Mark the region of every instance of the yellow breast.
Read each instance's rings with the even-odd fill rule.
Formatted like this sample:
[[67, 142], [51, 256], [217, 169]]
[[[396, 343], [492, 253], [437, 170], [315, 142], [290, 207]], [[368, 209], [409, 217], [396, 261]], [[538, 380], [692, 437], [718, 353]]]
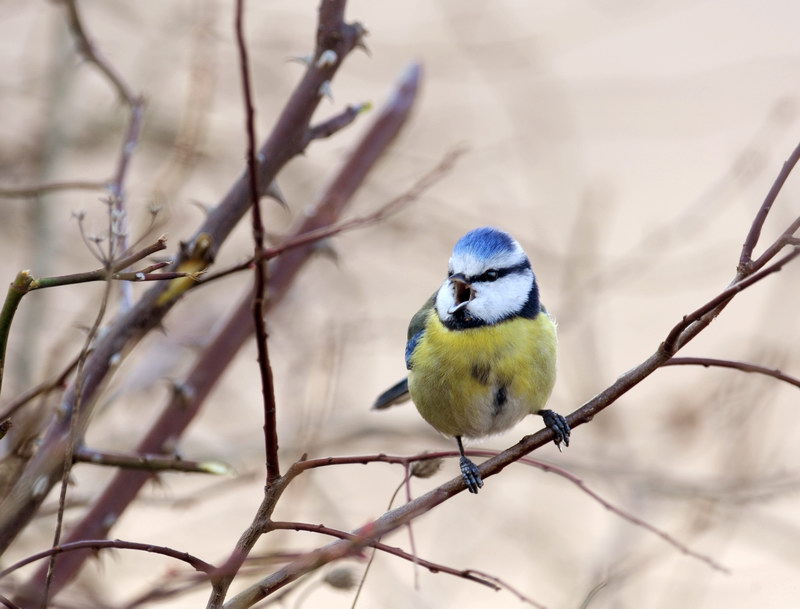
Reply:
[[454, 331], [446, 328], [433, 309], [426, 320], [425, 333], [412, 354], [409, 387], [412, 398], [423, 418], [439, 431], [447, 435], [474, 438], [486, 436], [509, 429], [527, 415], [542, 409], [550, 396], [555, 381], [557, 340], [555, 325], [545, 312], [532, 319], [520, 317], [493, 325]]

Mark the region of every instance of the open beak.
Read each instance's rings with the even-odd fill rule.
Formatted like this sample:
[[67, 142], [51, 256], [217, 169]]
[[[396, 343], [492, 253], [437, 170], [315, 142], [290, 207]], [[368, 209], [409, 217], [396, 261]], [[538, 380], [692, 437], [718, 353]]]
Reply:
[[454, 292], [455, 303], [448, 311], [449, 314], [453, 314], [467, 306], [470, 301], [474, 298], [474, 292], [470, 283], [467, 282], [463, 274], [454, 274], [449, 280]]

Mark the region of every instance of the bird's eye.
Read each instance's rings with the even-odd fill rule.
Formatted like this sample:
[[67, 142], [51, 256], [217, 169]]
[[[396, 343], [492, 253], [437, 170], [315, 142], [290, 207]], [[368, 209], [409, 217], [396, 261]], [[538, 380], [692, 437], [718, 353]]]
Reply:
[[454, 272], [452, 268], [448, 268], [447, 275], [448, 278], [452, 277], [454, 273]]
[[492, 282], [498, 279], [499, 277], [499, 273], [498, 271], [494, 269], [489, 269], [491, 270], [488, 270], [484, 273], [482, 278], [486, 281], [488, 281]]

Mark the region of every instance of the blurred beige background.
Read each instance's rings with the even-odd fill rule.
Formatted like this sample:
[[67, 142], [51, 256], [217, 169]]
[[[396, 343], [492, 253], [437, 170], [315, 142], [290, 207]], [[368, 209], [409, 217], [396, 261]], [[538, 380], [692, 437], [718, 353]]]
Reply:
[[[560, 378], [550, 405], [566, 415], [651, 353], [676, 321], [723, 289], [732, 276], [750, 221], [799, 136], [800, 3], [788, 1], [513, 2], [351, 1], [347, 15], [368, 27], [371, 56], [356, 52], [347, 60], [317, 116], [324, 119], [350, 103], [382, 101], [405, 66], [414, 59], [425, 64], [425, 83], [414, 118], [353, 203], [348, 215], [367, 213], [400, 192], [457, 145], [469, 148], [453, 173], [406, 210], [379, 226], [337, 237], [331, 243], [338, 257], [312, 261], [281, 308], [269, 317], [283, 466], [300, 457], [451, 449], [408, 405], [381, 414], [368, 411], [374, 396], [402, 376], [406, 322], [443, 278], [450, 249], [461, 233], [487, 223], [510, 230], [529, 252], [548, 307], [560, 322]], [[418, 555], [450, 566], [485, 570], [549, 607], [687, 608], [795, 607], [800, 596], [800, 432], [797, 389], [771, 379], [727, 370], [677, 367], [662, 370], [582, 428], [564, 455], [549, 446], [534, 455], [569, 469], [604, 497], [731, 569], [724, 576], [610, 513], [563, 479], [518, 464], [490, 479], [478, 497], [460, 495], [413, 524]], [[81, 2], [86, 24], [106, 56], [147, 101], [146, 127], [127, 182], [133, 234], [145, 230], [148, 204], [159, 204], [172, 249], [201, 222], [201, 205], [213, 205], [243, 169], [244, 137], [231, 1], [193, 0], [122, 2]], [[104, 179], [112, 172], [126, 114], [97, 72], [77, 60], [57, 2], [6, 0], [0, 4], [0, 186], [78, 179]], [[123, 517], [112, 536], [173, 546], [215, 562], [224, 559], [260, 502], [263, 455], [260, 392], [253, 344], [249, 344], [179, 446], [184, 458], [226, 460], [240, 475], [229, 481], [167, 473]], [[228, 312], [252, 280], [248, 273], [227, 279], [187, 298], [121, 368], [87, 439], [92, 447], [132, 448], [168, 395], [168, 379], [180, 379], [214, 324]], [[800, 376], [797, 346], [800, 273], [796, 264], [740, 296], [683, 354], [754, 361]], [[0, 277], [9, 282], [21, 267], [45, 276], [97, 267], [80, 240], [72, 212], [86, 209], [90, 228], [104, 230], [104, 208], [95, 193], [72, 192], [33, 201], [1, 200]], [[101, 286], [64, 287], [28, 296], [12, 333], [3, 402], [55, 372], [78, 347], [95, 313]], [[317, 2], [248, 2], [248, 28], [260, 135], [265, 135], [302, 71], [286, 58], [311, 51]], [[350, 530], [381, 514], [402, 477], [402, 468], [376, 464], [317, 470], [296, 482], [275, 515]], [[365, 585], [359, 607], [518, 607], [518, 599], [447, 575], [419, 572], [395, 557], [378, 555]], [[120, 606], [183, 570], [153, 555], [119, 552], [102, 556], [62, 598], [66, 606]], [[267, 204], [269, 231], [280, 235], [304, 212], [370, 119], [368, 115], [331, 140], [316, 143], [279, 177], [292, 214]], [[302, 583], [285, 605], [350, 607], [352, 594], [315, 586], [325, 570]], [[2, 560], [4, 565], [49, 545], [54, 518], [39, 517]], [[798, 214], [799, 177], [792, 177], [765, 227], [765, 244]], [[306, 550], [329, 541], [309, 534], [272, 535], [257, 546], [256, 554]], [[78, 465], [70, 497], [90, 501], [111, 473]], [[241, 260], [249, 253], [249, 228], [243, 225], [221, 251], [220, 264]], [[532, 417], [510, 433], [481, 444], [501, 450], [542, 425]], [[432, 479], [411, 482], [416, 495], [457, 474], [452, 460]], [[160, 606], [201, 607], [208, 593], [203, 589]], [[408, 548], [406, 531], [384, 541]], [[349, 561], [358, 576], [365, 563]]]

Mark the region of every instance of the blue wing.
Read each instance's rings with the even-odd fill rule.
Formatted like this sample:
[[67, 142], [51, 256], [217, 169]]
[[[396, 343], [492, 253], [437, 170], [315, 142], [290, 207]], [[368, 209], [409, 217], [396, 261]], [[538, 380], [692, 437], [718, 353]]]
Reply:
[[410, 337], [407, 343], [405, 351], [405, 360], [407, 369], [411, 370], [411, 359], [415, 349], [421, 338], [423, 337], [425, 330], [420, 330]]

